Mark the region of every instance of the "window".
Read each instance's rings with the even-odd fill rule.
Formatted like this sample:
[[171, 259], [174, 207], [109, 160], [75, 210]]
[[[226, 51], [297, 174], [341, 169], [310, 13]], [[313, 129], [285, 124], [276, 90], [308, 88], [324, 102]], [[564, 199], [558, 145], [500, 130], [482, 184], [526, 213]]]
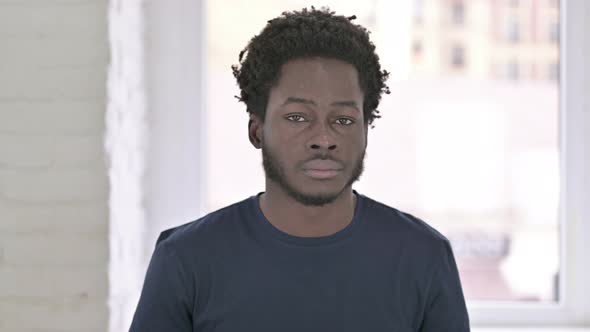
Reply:
[[[560, 180], [558, 170], [558, 85], [550, 82], [541, 88], [521, 82], [521, 65], [516, 60], [506, 63], [505, 74], [507, 79], [520, 82], [517, 86], [491, 77], [472, 79], [479, 72], [486, 72], [491, 60], [502, 55], [497, 44], [478, 53], [480, 58], [466, 60], [466, 49], [478, 45], [465, 39], [448, 48], [448, 66], [461, 71], [449, 73], [445, 64], [423, 65], [415, 78], [412, 58], [394, 64], [398, 71], [407, 71], [416, 85], [394, 77], [390, 86], [392, 94], [383, 98], [381, 115], [369, 141], [365, 175], [355, 188], [389, 204], [422, 217], [453, 240], [468, 300], [549, 303], [557, 301], [555, 283], [559, 275], [558, 190]], [[209, 210], [215, 209], [264, 189], [264, 175], [260, 165], [259, 151], [252, 148], [245, 136], [247, 117], [244, 105], [232, 98], [239, 93], [229, 67], [236, 62], [238, 52], [262, 27], [268, 18], [275, 16], [279, 8], [259, 6], [241, 7], [233, 15], [225, 11], [226, 6], [222, 0], [210, 3], [209, 43], [208, 109], [217, 111], [208, 113], [211, 136], [208, 159], [209, 178], [215, 185], [208, 188]], [[424, 20], [418, 37], [409, 29], [390, 23], [402, 20], [404, 7], [396, 2], [389, 2], [389, 8], [368, 7], [364, 13], [356, 13], [360, 22], [371, 31], [385, 68], [395, 74], [395, 68], [389, 68], [387, 54], [396, 55], [398, 49], [410, 49], [415, 54], [422, 52], [422, 40], [435, 40], [446, 32], [428, 29], [438, 23]], [[352, 0], [331, 7], [344, 14], [353, 6]], [[462, 14], [462, 2], [455, 2], [454, 12]], [[420, 84], [421, 74], [431, 78], [428, 84]], [[238, 163], [242, 174], [251, 174], [247, 177], [239, 176], [234, 169]], [[489, 38], [489, 43], [495, 43], [487, 33], [472, 38]], [[444, 2], [428, 2], [431, 6], [439, 5], [444, 10]], [[472, 24], [489, 24], [483, 17]], [[302, 8], [306, 3], [293, 3], [293, 8]], [[486, 31], [485, 26], [475, 27], [472, 31]], [[227, 28], [239, 23], [239, 30]], [[542, 252], [543, 260], [536, 260], [537, 254]], [[395, 109], [408, 111], [386, 113]], [[458, 75], [462, 80], [452, 82]], [[531, 126], [532, 117], [537, 125]]]
[[513, 62], [508, 63], [506, 68], [506, 75], [508, 79], [513, 80], [518, 80], [520, 75], [520, 72], [518, 63], [515, 61], [511, 61]]
[[457, 2], [453, 2], [451, 7], [452, 17], [452, 23], [455, 25], [463, 25], [465, 12], [464, 3], [461, 1]]
[[559, 23], [553, 22], [549, 25], [549, 40], [553, 43], [559, 43], [560, 35], [560, 30]]
[[507, 38], [509, 42], [516, 43], [520, 41], [520, 26], [518, 21], [516, 18], [512, 18], [508, 21], [507, 26]]
[[552, 63], [548, 65], [548, 75], [547, 75], [549, 80], [555, 81], [559, 80], [560, 72], [559, 64], [556, 63]]
[[413, 3], [413, 14], [414, 24], [418, 24], [418, 25], [422, 24], [423, 20], [424, 12], [424, 0], [414, 0]]
[[414, 41], [412, 45], [412, 51], [414, 58], [418, 60], [419, 59], [421, 58], [423, 50], [422, 47], [422, 42], [420, 41]]
[[460, 68], [464, 67], [465, 63], [465, 55], [464, 48], [461, 46], [457, 45], [453, 47], [452, 46], [451, 57], [451, 66], [455, 68]]

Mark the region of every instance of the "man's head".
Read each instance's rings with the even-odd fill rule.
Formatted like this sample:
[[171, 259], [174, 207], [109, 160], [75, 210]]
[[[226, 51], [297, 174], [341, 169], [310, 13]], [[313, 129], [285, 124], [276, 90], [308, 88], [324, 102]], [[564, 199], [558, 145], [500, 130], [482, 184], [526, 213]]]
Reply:
[[327, 10], [316, 9], [297, 12], [285, 12], [281, 17], [271, 20], [259, 35], [254, 37], [240, 54], [240, 65], [232, 68], [241, 90], [240, 100], [245, 103], [250, 114], [249, 133], [252, 145], [262, 149], [264, 169], [268, 180], [304, 205], [321, 205], [331, 202], [352, 185], [362, 173], [368, 127], [378, 115], [377, 107], [382, 93], [388, 91], [385, 81], [389, 73], [381, 70], [374, 46], [368, 38], [368, 33], [363, 27], [351, 23], [352, 17], [337, 16]]

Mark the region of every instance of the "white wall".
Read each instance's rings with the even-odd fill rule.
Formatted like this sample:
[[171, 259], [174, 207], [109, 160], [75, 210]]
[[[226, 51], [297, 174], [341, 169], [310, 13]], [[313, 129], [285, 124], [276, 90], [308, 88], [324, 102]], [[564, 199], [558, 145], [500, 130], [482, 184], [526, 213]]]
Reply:
[[109, 216], [110, 263], [109, 268], [109, 331], [116, 332], [127, 331], [135, 310], [150, 256], [146, 255], [146, 231], [145, 185], [147, 138], [149, 134], [147, 119], [145, 69], [144, 16], [144, 0], [111, 0], [109, 10], [109, 32], [111, 51], [111, 61], [108, 80], [108, 104], [106, 117], [107, 123], [105, 146], [109, 159], [109, 179], [110, 183]]
[[111, 160], [109, 171], [110, 181], [110, 263], [109, 332], [127, 331], [136, 308], [148, 264], [154, 249], [157, 236], [163, 230], [198, 218], [205, 204], [201, 193], [205, 186], [200, 159], [205, 132], [199, 127], [203, 120], [203, 89], [201, 78], [203, 21], [194, 19], [202, 10], [202, 1], [186, 0], [111, 0], [109, 20], [112, 61], [109, 79], [109, 104], [107, 115], [106, 147]]
[[108, 287], [108, 184], [103, 144], [107, 69], [109, 59], [108, 42], [107, 1], [0, 0], [0, 331], [105, 331], [108, 319], [107, 301]]
[[207, 127], [202, 125], [206, 120], [204, 109], [205, 102], [204, 61], [205, 28], [204, 1], [186, 0], [147, 0], [145, 8], [145, 50], [148, 118], [149, 135], [147, 139], [147, 154], [145, 184], [146, 221], [145, 254], [151, 257], [157, 237], [162, 230], [192, 221], [203, 215], [206, 204], [204, 193], [206, 185], [204, 156], [207, 136]]

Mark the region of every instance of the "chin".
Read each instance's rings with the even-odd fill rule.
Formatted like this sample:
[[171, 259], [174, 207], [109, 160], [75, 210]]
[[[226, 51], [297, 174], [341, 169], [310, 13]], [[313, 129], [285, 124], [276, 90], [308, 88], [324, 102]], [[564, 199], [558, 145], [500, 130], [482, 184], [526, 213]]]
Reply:
[[334, 188], [324, 188], [316, 190], [311, 190], [308, 185], [305, 189], [297, 189], [287, 190], [287, 193], [293, 198], [304, 205], [309, 206], [320, 206], [331, 203], [337, 199], [346, 189], [341, 186], [330, 185]]
[[290, 193], [290, 196], [300, 203], [306, 206], [321, 206], [332, 203], [337, 199], [339, 195], [337, 193], [335, 194], [302, 193]]

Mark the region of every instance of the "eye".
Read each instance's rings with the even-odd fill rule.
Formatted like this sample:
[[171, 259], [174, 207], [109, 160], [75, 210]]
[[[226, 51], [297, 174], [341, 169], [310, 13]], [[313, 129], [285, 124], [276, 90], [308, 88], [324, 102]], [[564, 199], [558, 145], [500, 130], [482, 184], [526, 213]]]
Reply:
[[347, 126], [353, 124], [354, 122], [354, 121], [348, 118], [338, 118], [336, 121], [338, 124]]
[[285, 118], [289, 120], [289, 121], [296, 122], [304, 122], [305, 120], [305, 118], [304, 117], [300, 115], [294, 114], [295, 115], [290, 115]]

